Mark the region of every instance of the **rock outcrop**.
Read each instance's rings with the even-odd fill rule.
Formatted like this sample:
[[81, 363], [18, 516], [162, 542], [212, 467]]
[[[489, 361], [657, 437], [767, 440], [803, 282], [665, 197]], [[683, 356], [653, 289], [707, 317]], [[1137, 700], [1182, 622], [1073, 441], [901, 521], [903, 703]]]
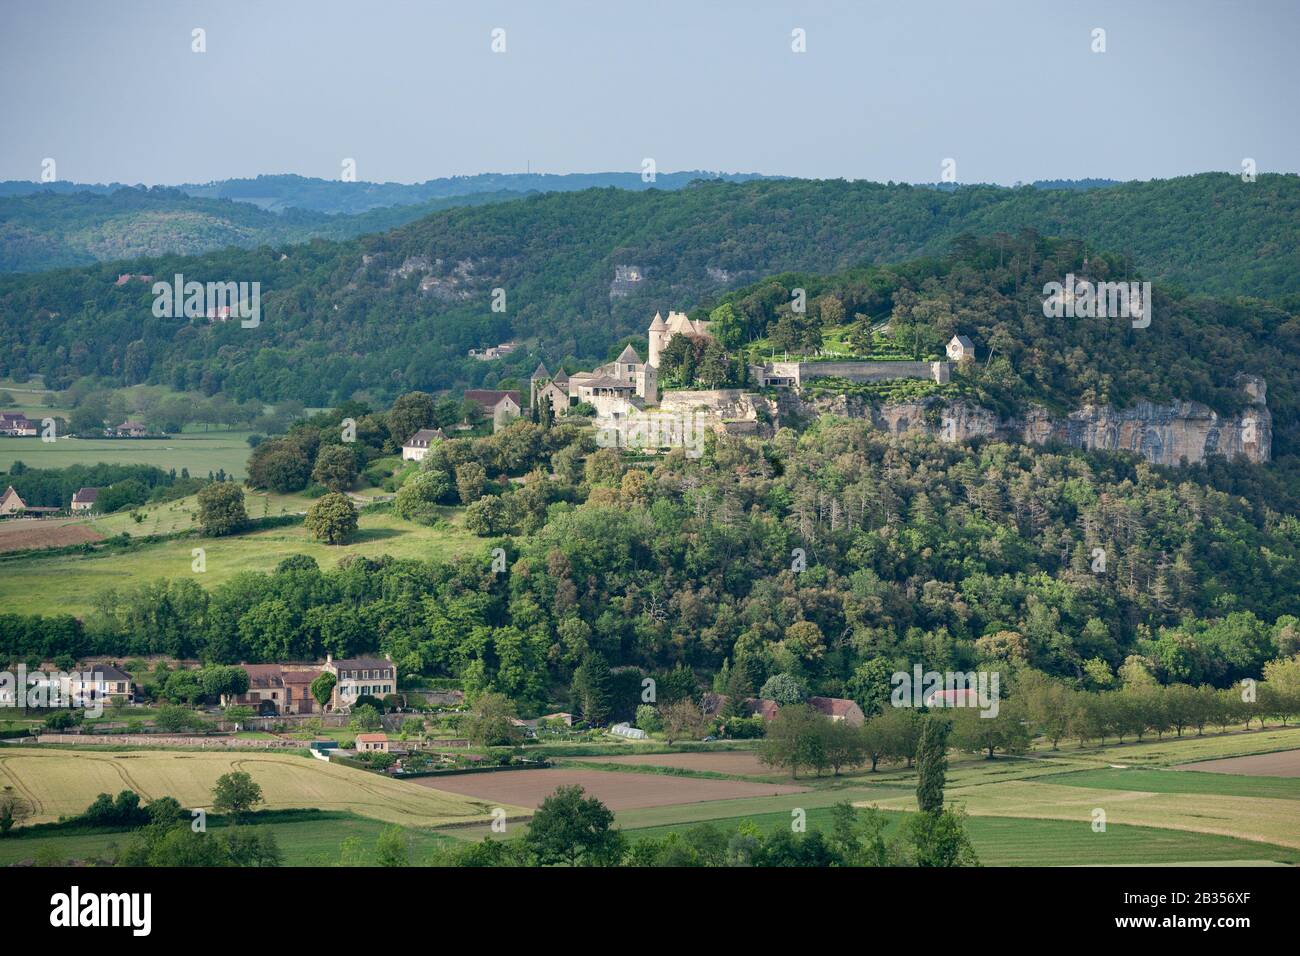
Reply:
[[784, 419], [825, 414], [870, 420], [874, 426], [892, 434], [925, 431], [947, 441], [966, 441], [979, 438], [998, 438], [1036, 444], [1056, 442], [1087, 450], [1117, 450], [1137, 453], [1156, 465], [1176, 466], [1200, 463], [1213, 454], [1261, 463], [1271, 460], [1272, 425], [1263, 378], [1243, 375], [1242, 385], [1251, 403], [1237, 416], [1223, 416], [1199, 402], [1177, 401], [1161, 404], [1143, 401], [1121, 410], [1110, 406], [1084, 406], [1061, 417], [1038, 405], [1019, 416], [1003, 420], [987, 409], [964, 402], [945, 404], [935, 399], [876, 406], [859, 396], [839, 395], [810, 398], [786, 391], [772, 406], [772, 419], [778, 424]]

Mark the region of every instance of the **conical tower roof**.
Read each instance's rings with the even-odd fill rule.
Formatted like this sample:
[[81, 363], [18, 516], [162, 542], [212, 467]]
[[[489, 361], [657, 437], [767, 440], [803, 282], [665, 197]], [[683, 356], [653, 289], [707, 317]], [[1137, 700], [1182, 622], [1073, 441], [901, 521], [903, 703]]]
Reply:
[[629, 343], [615, 361], [619, 364], [639, 363], [640, 359], [636, 352]]
[[561, 368], [555, 375], [552, 380], [556, 385], [566, 385], [569, 381], [569, 375]]
[[660, 313], [657, 311], [650, 326], [650, 331], [661, 331], [665, 329], [666, 325]]
[[531, 380], [549, 379], [550, 375], [543, 362], [539, 362], [539, 364], [531, 377]]

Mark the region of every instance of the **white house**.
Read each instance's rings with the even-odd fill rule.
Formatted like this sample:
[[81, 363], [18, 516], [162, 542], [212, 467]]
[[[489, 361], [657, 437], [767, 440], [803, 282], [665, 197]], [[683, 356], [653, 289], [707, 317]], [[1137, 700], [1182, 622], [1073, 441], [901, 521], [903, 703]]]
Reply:
[[405, 442], [402, 447], [402, 459], [419, 462], [424, 459], [433, 443], [445, 439], [445, 435], [440, 428], [420, 429]]

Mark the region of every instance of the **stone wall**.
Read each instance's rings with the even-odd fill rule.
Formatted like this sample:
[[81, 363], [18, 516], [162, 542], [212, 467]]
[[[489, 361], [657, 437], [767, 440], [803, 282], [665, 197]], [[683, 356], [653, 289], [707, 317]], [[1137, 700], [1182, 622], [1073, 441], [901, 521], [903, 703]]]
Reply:
[[837, 377], [853, 382], [868, 382], [901, 379], [930, 379], [941, 382], [948, 382], [950, 374], [950, 362], [898, 361], [822, 361], [818, 362], [773, 362], [766, 368], [764, 380], [774, 378], [792, 382], [797, 387], [819, 378]]

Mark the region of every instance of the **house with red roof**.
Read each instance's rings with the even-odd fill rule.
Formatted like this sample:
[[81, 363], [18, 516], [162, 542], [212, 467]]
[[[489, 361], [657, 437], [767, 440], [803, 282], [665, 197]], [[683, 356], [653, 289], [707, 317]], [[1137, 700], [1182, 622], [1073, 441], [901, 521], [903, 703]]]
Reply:
[[848, 699], [821, 697], [809, 697], [808, 702], [809, 706], [836, 722], [844, 721], [854, 726], [861, 726], [865, 721], [865, 716], [860, 706], [854, 701]]

